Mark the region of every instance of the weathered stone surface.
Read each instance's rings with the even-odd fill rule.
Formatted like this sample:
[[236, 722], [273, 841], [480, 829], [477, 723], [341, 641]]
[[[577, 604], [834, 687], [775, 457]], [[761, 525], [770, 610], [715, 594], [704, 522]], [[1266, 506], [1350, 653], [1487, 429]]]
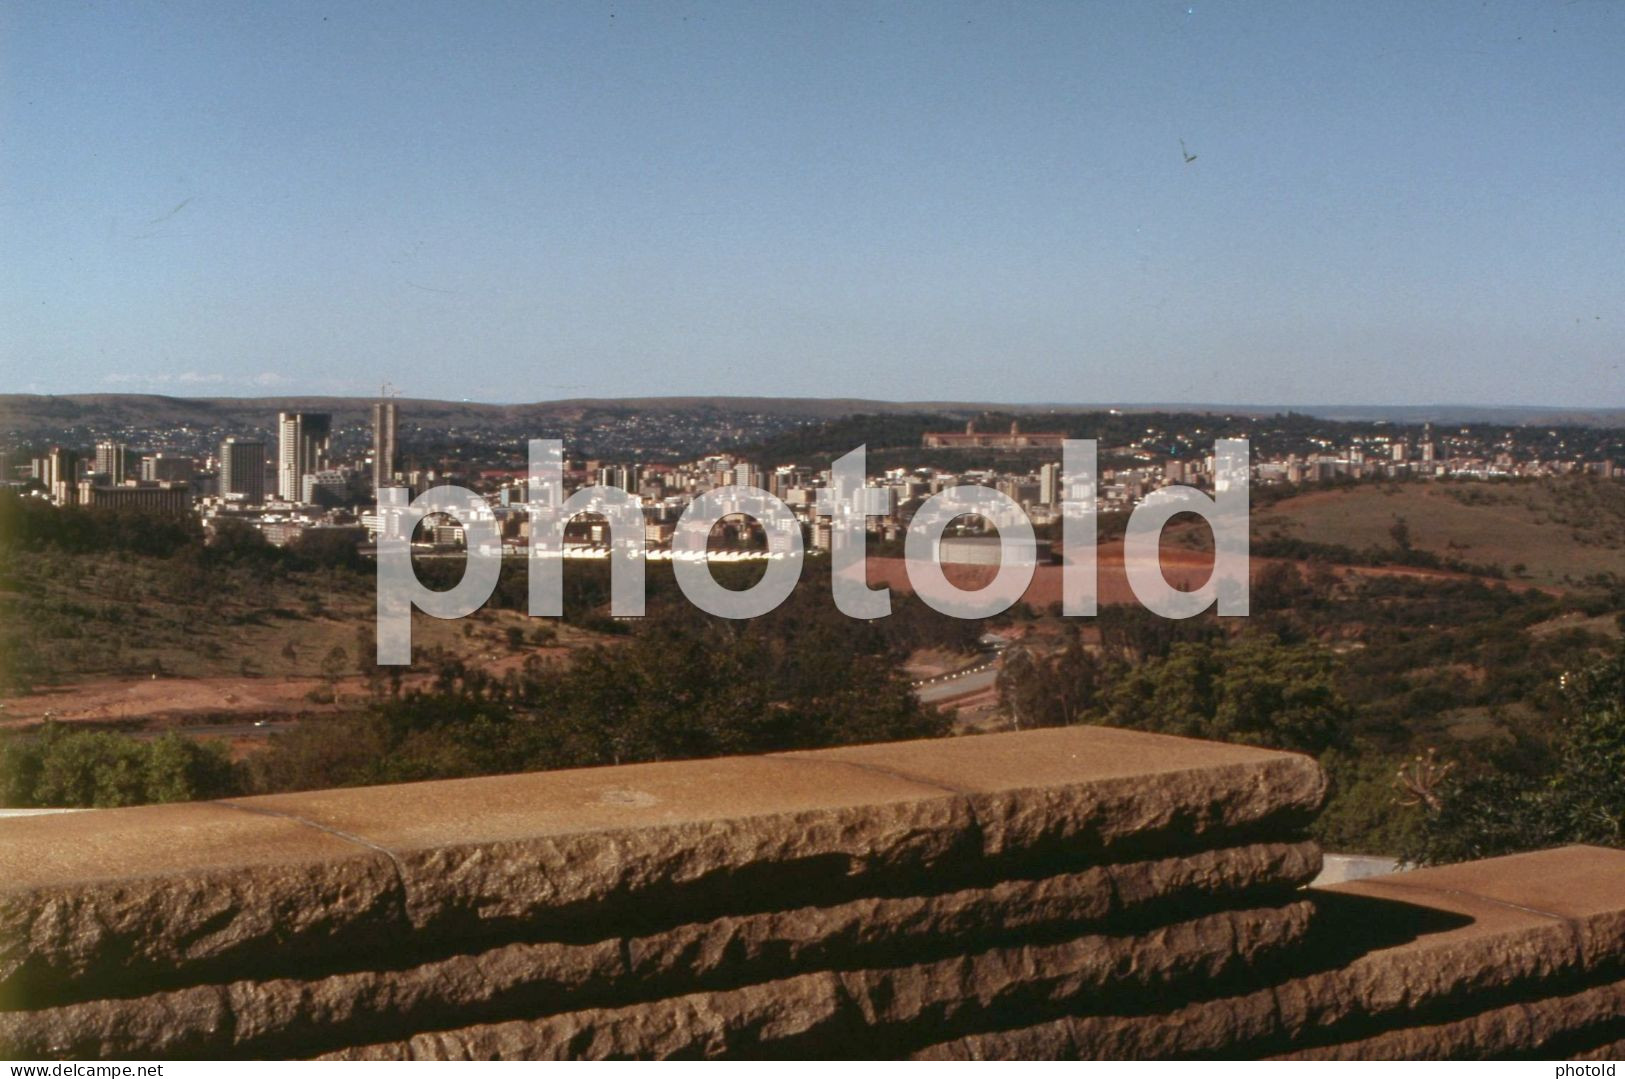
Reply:
[[200, 977], [270, 958], [309, 962], [334, 941], [379, 942], [405, 927], [399, 879], [388, 856], [349, 839], [289, 819], [212, 804], [190, 804], [23, 818], [0, 825], [0, 1009], [29, 1008], [80, 982], [81, 996], [111, 985], [148, 984], [195, 966]]
[[585, 945], [555, 943], [518, 944], [398, 970], [358, 971], [310, 980], [274, 979], [192, 987], [131, 998], [88, 1001], [39, 1010], [0, 1013], [0, 1057], [117, 1058], [256, 1055], [287, 1056], [353, 1040], [355, 1032], [377, 1030], [379, 1025], [426, 1024], [507, 1001], [555, 1011], [567, 1008], [580, 993], [624, 982], [622, 941], [611, 940]]
[[1161, 736], [1152, 744], [1143, 732], [1107, 727], [1069, 727], [966, 738], [847, 747], [791, 756], [852, 764], [961, 792], [968, 798], [981, 828], [985, 855], [1006, 855], [1067, 845], [1101, 846], [1151, 840], [1163, 835], [1199, 836], [1274, 820], [1283, 833], [1291, 830], [1288, 822], [1309, 823], [1325, 797], [1325, 777], [1309, 758], [1248, 747]]
[[765, 1052], [805, 1052], [832, 1056], [877, 1040], [902, 1044], [1008, 1008], [1060, 1008], [1129, 987], [1144, 992], [1225, 976], [1289, 947], [1306, 933], [1313, 904], [1302, 900], [1280, 907], [1221, 912], [1132, 935], [1090, 934], [1053, 944], [1000, 948], [933, 962], [889, 968], [820, 972], [728, 990], [690, 994], [617, 1008], [589, 1009], [534, 1019], [485, 1024], [421, 1034], [405, 1040], [353, 1048], [329, 1055], [345, 1059], [537, 1059], [746, 1055]]
[[224, 963], [245, 964], [267, 975], [308, 969], [313, 954], [339, 969], [380, 939], [399, 938], [403, 910], [417, 941], [528, 936], [582, 937], [608, 922], [648, 921], [652, 926], [780, 907], [803, 896], [835, 899], [864, 893], [871, 878], [906, 882], [912, 891], [929, 875], [994, 871], [987, 859], [1056, 860], [1049, 872], [1078, 867], [1112, 845], [1131, 841], [1140, 855], [1199, 849], [1222, 831], [1304, 820], [1323, 796], [1323, 777], [1314, 762], [1301, 756], [1110, 729], [1079, 727], [770, 756], [653, 764], [248, 798], [231, 803], [164, 806], [10, 820], [0, 825], [0, 1006], [17, 1008], [48, 1000], [93, 998], [111, 985], [181, 985], [209, 978]]
[[1280, 1030], [1272, 992], [1264, 991], [1183, 1005], [1168, 1011], [1149, 1014], [1121, 1015], [1104, 1010], [1096, 1014], [1068, 1016], [1012, 1029], [980, 1032], [939, 1042], [914, 1051], [911, 1057], [924, 1060], [1159, 1059], [1226, 1053], [1231, 1047], [1272, 1037]]
[[550, 1010], [565, 1009], [584, 992], [601, 992], [625, 981], [621, 941], [609, 940], [585, 945], [548, 943], [510, 945], [471, 956], [460, 956], [395, 972], [356, 972], [308, 983], [290, 980], [234, 983], [227, 987], [227, 1005], [236, 1022], [230, 1051], [285, 1053], [308, 1046], [336, 1044], [334, 1036], [409, 1019], [420, 1025], [441, 1022], [454, 1015], [504, 1005]]
[[215, 1058], [232, 1037], [231, 1015], [224, 986], [202, 985], [128, 1000], [117, 998], [89, 1001], [38, 1011], [0, 1012], [0, 1057], [11, 1059], [117, 1058], [136, 1059]]
[[1456, 924], [1363, 954], [1327, 973], [1293, 980], [1277, 989], [1283, 1028], [1291, 1037], [1333, 1026], [1352, 1017], [1403, 1015], [1427, 1003], [1471, 996], [1565, 976], [1582, 976], [1604, 962], [1617, 962], [1625, 953], [1625, 851], [1575, 846], [1360, 880], [1316, 890], [1329, 897], [1351, 897], [1365, 904], [1344, 917], [1383, 919], [1381, 904], [1387, 904], [1393, 921], [1402, 922], [1420, 912], [1452, 919]]
[[[1014, 1030], [986, 1032], [934, 1044], [913, 1054], [917, 1059], [1159, 1059], [1200, 1056], [1235, 1056], [1240, 1048], [1281, 1039], [1282, 1029], [1270, 990], [1240, 996], [1193, 1003], [1165, 1013], [1149, 1015], [1095, 1015], [1067, 1017]], [[1451, 1059], [1495, 1057], [1539, 1050], [1550, 1042], [1617, 1020], [1625, 1013], [1625, 985], [1615, 983], [1496, 1008], [1457, 1021], [1397, 1028], [1371, 1037], [1280, 1053], [1280, 1059]], [[1606, 1046], [1576, 1058], [1615, 1059]]]
[[977, 864], [987, 855], [1081, 851], [1131, 835], [1142, 845], [1195, 845], [1194, 836], [1311, 810], [1321, 798], [1321, 772], [1307, 757], [1100, 728], [1070, 728], [774, 756], [703, 760], [239, 799], [233, 804], [190, 804], [19, 819], [0, 826], [0, 1007], [93, 997], [109, 985], [186, 985], [229, 963], [296, 973], [318, 953], [334, 964], [401, 930], [401, 911], [422, 939], [492, 938], [522, 925], [532, 936], [588, 936], [623, 920], [690, 921], [756, 903], [769, 909], [796, 895], [861, 894], [861, 878], [909, 878]]
[[1155, 1057], [1201, 1055], [1435, 1056], [1607, 1050], [1625, 1011], [1625, 852], [1578, 847], [1360, 881], [1285, 898], [1319, 863], [1312, 844], [1254, 842], [1274, 829], [1289, 840], [1321, 796], [1321, 774], [1304, 758], [1113, 731], [1079, 729], [758, 758], [587, 771], [10, 821], [0, 831], [0, 992], [0, 1051], [19, 1056], [213, 1056], [323, 1052], [364, 1057], [842, 1055]]
[[[508, 945], [398, 970], [349, 973], [313, 980], [237, 981], [225, 987], [226, 1023], [194, 1004], [201, 989], [0, 1015], [0, 1051], [17, 1056], [117, 1057], [153, 1053], [225, 1055], [292, 1051], [302, 1044], [324, 1046], [356, 1041], [350, 1031], [397, 1030], [407, 1033], [463, 1015], [470, 1022], [492, 1014], [539, 1014], [580, 1008], [583, 997], [613, 1003], [689, 991], [698, 985], [770, 980], [821, 968], [852, 965], [896, 955], [914, 958], [970, 949], [979, 941], [1042, 928], [1120, 922], [1157, 911], [1234, 904], [1239, 895], [1286, 891], [1313, 878], [1320, 860], [1314, 843], [1257, 844], [1181, 857], [1099, 866], [1082, 872], [917, 897], [868, 897], [841, 904], [714, 919], [645, 935], [590, 944], [538, 943]], [[213, 1005], [219, 991], [209, 988], [205, 999]]]
[[1283, 1054], [1282, 1059], [1446, 1059], [1495, 1057], [1518, 1051], [1535, 1051], [1561, 1037], [1580, 1034], [1592, 1027], [1619, 1020], [1625, 1013], [1625, 983], [1616, 982], [1575, 992], [1505, 1005], [1457, 1020], [1395, 1029], [1370, 1037]]
[[777, 974], [864, 961], [886, 951], [910, 957], [974, 945], [976, 941], [1045, 927], [1107, 925], [1150, 908], [1209, 910], [1235, 904], [1235, 896], [1261, 890], [1282, 891], [1307, 883], [1319, 865], [1319, 849], [1311, 842], [1284, 844], [1257, 844], [1178, 857], [1099, 866], [1080, 872], [1039, 879], [1005, 881], [986, 888], [967, 888], [936, 895], [869, 897], [830, 906], [808, 906], [756, 915], [723, 917], [629, 940], [626, 947], [634, 978], [668, 980], [685, 975], [740, 980], [757, 977], [764, 967]]
[[1618, 1061], [1625, 1058], [1625, 1039], [1619, 1039], [1592, 1046], [1579, 1052], [1572, 1053], [1568, 1059], [1579, 1061]]
[[[1625, 908], [1625, 851], [1586, 847], [1569, 847], [1352, 882], [1315, 890], [1323, 907], [1305, 957], [1320, 949], [1325, 966], [1255, 992], [1190, 1004], [1159, 1014], [1069, 1016], [1015, 1030], [987, 1032], [945, 1041], [920, 1052], [927, 1057], [961, 1059], [1016, 1057], [1160, 1057], [1245, 1052], [1254, 1047], [1336, 1045], [1340, 1026], [1359, 1025], [1364, 1040], [1405, 1047], [1394, 1055], [1426, 1054], [1427, 1035], [1411, 1035], [1406, 1029], [1420, 1009], [1489, 1000], [1484, 1019], [1436, 1035], [1460, 1039], [1451, 1053], [1472, 1055], [1472, 1039], [1509, 1041], [1495, 1054], [1536, 1044], [1521, 1039], [1543, 1029], [1581, 1029], [1604, 1011], [1616, 986], [1576, 992], [1566, 985], [1617, 967], [1625, 953], [1619, 915]], [[1495, 1009], [1495, 995], [1515, 991], [1536, 1002], [1534, 1012]], [[1553, 1002], [1541, 1001], [1540, 985], [1553, 984]], [[1363, 952], [1357, 946], [1362, 939], [1386, 942]], [[1389, 1029], [1369, 1035], [1372, 1025]]]
[[1364, 879], [1326, 888], [1327, 892], [1390, 899], [1447, 910], [1453, 897], [1471, 896], [1480, 902], [1469, 913], [1480, 922], [1489, 920], [1481, 905], [1490, 904], [1569, 925], [1574, 931], [1575, 959], [1587, 968], [1610, 957], [1618, 958], [1625, 947], [1625, 850], [1577, 845]]
[[690, 918], [716, 912], [727, 896], [767, 892], [771, 906], [798, 892], [825, 890], [862, 876], [916, 874], [969, 865], [987, 856], [1065, 849], [1076, 852], [1131, 837], [1149, 852], [1177, 841], [1190, 850], [1196, 836], [1288, 816], [1306, 818], [1324, 797], [1324, 779], [1315, 763], [1301, 756], [1109, 729], [1081, 727], [781, 755], [591, 769], [376, 789], [330, 791], [254, 800], [260, 804], [358, 836], [395, 853], [405, 869], [410, 912], [419, 927], [449, 923], [475, 933], [481, 924], [601, 916], [604, 902], [660, 895], [659, 904], [683, 906]]

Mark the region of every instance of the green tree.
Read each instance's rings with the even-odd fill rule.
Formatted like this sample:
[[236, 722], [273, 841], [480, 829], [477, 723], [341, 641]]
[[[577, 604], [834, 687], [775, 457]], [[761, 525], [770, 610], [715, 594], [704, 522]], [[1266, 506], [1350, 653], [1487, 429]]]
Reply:
[[109, 732], [74, 731], [65, 733], [51, 732], [45, 741], [40, 770], [33, 797], [34, 803], [44, 806], [89, 807], [113, 807], [139, 804], [146, 800], [145, 777], [145, 754], [141, 745], [131, 738]]
[[144, 800], [150, 802], [181, 802], [220, 797], [232, 793], [236, 784], [228, 749], [223, 742], [192, 739], [170, 731], [146, 746], [144, 773]]
[[1316, 645], [1284, 645], [1262, 638], [1228, 644], [1190, 643], [1174, 644], [1165, 659], [1148, 661], [1124, 672], [1108, 691], [1101, 719], [1106, 723], [1190, 737], [1237, 742], [1319, 754], [1346, 741], [1354, 713], [1336, 683], [1337, 660]]
[[1396, 548], [1402, 552], [1410, 552], [1413, 548], [1410, 530], [1407, 519], [1403, 516], [1396, 515], [1389, 530], [1389, 534]]
[[1069, 725], [1085, 721], [1097, 703], [1101, 692], [1102, 664], [1074, 629], [1066, 643], [1050, 655], [1040, 656], [1024, 645], [1019, 645], [1006, 652], [996, 683], [1001, 709], [1018, 729]]
[[[1625, 846], [1625, 645], [1609, 659], [1562, 677], [1563, 713], [1549, 737], [1550, 744], [1533, 752], [1509, 753], [1443, 776], [1432, 796], [1424, 799], [1428, 810], [1419, 836], [1406, 855], [1421, 863], [1445, 863], [1570, 843]], [[1518, 768], [1532, 756], [1542, 763], [1538, 769]]]
[[39, 738], [9, 735], [0, 738], [0, 805], [7, 807], [30, 807], [38, 805], [35, 795], [43, 765], [43, 754]]

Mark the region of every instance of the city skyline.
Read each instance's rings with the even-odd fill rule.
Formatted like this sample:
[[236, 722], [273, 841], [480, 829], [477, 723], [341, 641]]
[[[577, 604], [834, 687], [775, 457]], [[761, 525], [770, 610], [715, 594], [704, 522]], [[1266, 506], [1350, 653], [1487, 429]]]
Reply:
[[108, 12], [15, 4], [2, 8], [6, 139], [0, 231], [14, 255], [0, 271], [0, 370], [14, 391], [369, 395], [387, 379], [407, 397], [500, 402], [703, 394], [1019, 401], [1625, 405], [1625, 334], [1612, 284], [1625, 277], [1615, 179], [1625, 167], [1625, 103], [1614, 86], [1625, 12], [1611, 5], [1374, 7], [1178, 4], [1102, 8], [660, 6], [621, 3], [466, 15], [426, 5], [250, 8], [147, 3]]

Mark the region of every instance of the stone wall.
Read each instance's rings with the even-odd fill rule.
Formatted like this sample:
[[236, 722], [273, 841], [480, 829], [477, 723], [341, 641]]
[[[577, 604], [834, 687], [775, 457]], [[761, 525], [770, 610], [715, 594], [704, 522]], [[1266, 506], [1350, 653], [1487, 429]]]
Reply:
[[0, 821], [0, 1054], [25, 1058], [301, 1056], [368, 1058], [683, 1056], [1394, 1056], [1594, 1053], [1625, 1037], [1625, 853], [1576, 848], [1310, 889], [1321, 855], [1304, 834], [1325, 793], [1320, 769], [1302, 756], [1102, 728], [1073, 728], [811, 752], [543, 773]]

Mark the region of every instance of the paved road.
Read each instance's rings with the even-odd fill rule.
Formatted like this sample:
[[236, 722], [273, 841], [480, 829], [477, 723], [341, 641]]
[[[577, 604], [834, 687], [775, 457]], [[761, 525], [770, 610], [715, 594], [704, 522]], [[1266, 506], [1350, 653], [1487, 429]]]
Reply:
[[173, 731], [189, 737], [231, 738], [252, 737], [264, 737], [273, 733], [289, 731], [297, 724], [297, 720], [280, 720], [259, 724], [247, 721], [240, 723], [212, 725], [191, 725], [151, 727], [131, 733], [138, 738], [151, 738]]
[[959, 696], [992, 687], [996, 680], [998, 671], [990, 659], [987, 665], [930, 680], [915, 687], [918, 698], [923, 702], [931, 702]]

